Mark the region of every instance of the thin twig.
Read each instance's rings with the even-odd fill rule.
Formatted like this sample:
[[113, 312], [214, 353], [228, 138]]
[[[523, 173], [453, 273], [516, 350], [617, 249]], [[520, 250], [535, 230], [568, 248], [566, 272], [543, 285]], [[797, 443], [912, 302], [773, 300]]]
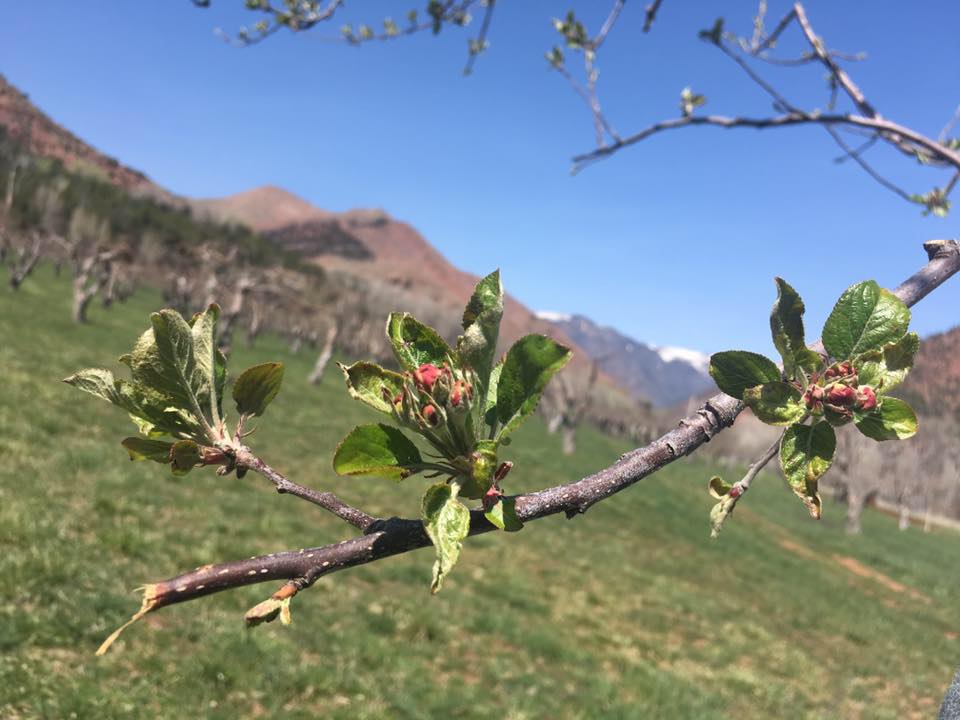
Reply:
[[[600, 48], [618, 20], [625, 4], [625, 0], [615, 0], [610, 12], [597, 34], [592, 40], [590, 44], [591, 49], [595, 51]], [[655, 4], [659, 5], [662, 0]]]
[[463, 71], [463, 75], [470, 75], [478, 55], [485, 49], [486, 43], [486, 38], [488, 34], [494, 11], [496, 0], [488, 0], [486, 6], [480, 30], [476, 39], [470, 41], [471, 43], [467, 61]]
[[960, 120], [960, 106], [959, 104], [951, 118], [942, 129], [938, 136], [938, 142], [944, 143], [947, 141], [949, 134]]
[[327, 510], [364, 532], [374, 524], [378, 519], [360, 510], [349, 505], [330, 492], [319, 492], [291, 481], [255, 455], [246, 446], [242, 446], [236, 454], [236, 462], [238, 467], [246, 467], [269, 479], [275, 486], [279, 494], [290, 494], [310, 502]]
[[670, 119], [653, 124], [634, 134], [626, 137], [614, 144], [575, 156], [573, 160], [575, 171], [587, 164], [611, 155], [623, 148], [637, 143], [659, 132], [697, 125], [711, 125], [726, 128], [748, 128], [763, 129], [808, 124], [831, 125], [847, 125], [879, 132], [899, 135], [924, 148], [947, 164], [960, 170], [960, 154], [915, 131], [888, 120], [845, 114], [824, 114], [799, 111], [772, 117], [757, 118], [719, 116], [693, 116]]
[[743, 478], [736, 483], [742, 490], [741, 496], [748, 491], [753, 480], [757, 475], [778, 453], [782, 437], [782, 433], [767, 450], [751, 464]]
[[840, 148], [844, 150], [846, 156], [855, 162], [873, 179], [881, 185], [906, 200], [912, 202], [910, 194], [906, 191], [894, 183], [883, 176], [870, 165], [862, 156], [862, 150], [867, 148], [871, 144], [870, 140], [858, 149], [850, 148], [834, 127], [825, 126], [826, 130], [831, 136]]
[[879, 117], [878, 113], [859, 88], [839, 65], [835, 61], [833, 57], [826, 48], [822, 40], [816, 36], [806, 16], [805, 11], [801, 3], [797, 2], [794, 6], [793, 10], [800, 26], [807, 40], [810, 44], [814, 52], [820, 60], [827, 68], [853, 102], [860, 112], [867, 117]]
[[837, 164], [841, 164], [855, 157], [861, 155], [874, 146], [880, 138], [876, 135], [872, 135], [858, 147], [848, 151], [837, 157], [832, 161]]
[[642, 31], [645, 33], [649, 32], [656, 18], [663, 0], [654, 0], [645, 7], [645, 17]]

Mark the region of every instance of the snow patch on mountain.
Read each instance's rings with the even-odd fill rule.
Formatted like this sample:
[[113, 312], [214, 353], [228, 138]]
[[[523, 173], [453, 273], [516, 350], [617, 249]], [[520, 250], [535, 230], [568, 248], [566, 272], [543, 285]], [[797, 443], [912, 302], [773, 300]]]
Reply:
[[708, 372], [710, 356], [702, 352], [686, 348], [670, 346], [653, 347], [664, 362], [671, 362], [676, 360], [684, 362], [692, 366], [700, 372], [705, 374]]
[[550, 322], [557, 323], [569, 322], [572, 318], [572, 315], [553, 311], [542, 310], [536, 312], [536, 316], [540, 319]]

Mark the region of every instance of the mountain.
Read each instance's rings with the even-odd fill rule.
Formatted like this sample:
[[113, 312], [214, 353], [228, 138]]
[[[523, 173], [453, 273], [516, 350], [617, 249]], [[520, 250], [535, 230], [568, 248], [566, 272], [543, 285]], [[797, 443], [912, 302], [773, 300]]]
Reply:
[[[361, 294], [357, 314], [385, 312], [384, 308], [399, 308], [413, 312], [451, 339], [460, 331], [459, 316], [479, 277], [456, 268], [412, 226], [378, 209], [358, 209], [345, 212], [328, 212], [281, 188], [267, 185], [223, 198], [192, 199], [176, 195], [152, 182], [145, 174], [108, 157], [48, 117], [21, 92], [0, 76], [0, 133], [12, 138], [26, 155], [56, 159], [70, 172], [89, 176], [135, 196], [144, 196], [180, 211], [189, 210], [195, 219], [248, 227], [272, 244], [266, 246], [294, 253], [300, 263], [318, 266], [351, 283], [350, 278], [360, 279], [351, 286]], [[590, 367], [589, 353], [577, 345], [561, 327], [540, 318], [514, 298], [507, 295], [501, 335], [501, 350], [523, 335], [531, 333], [550, 334], [575, 352], [567, 374], [576, 384], [585, 387]], [[643, 419], [628, 391], [602, 372], [595, 388], [594, 411], [629, 420], [629, 426]], [[279, 282], [296, 285], [294, 277]]]
[[[406, 297], [416, 306], [429, 305], [443, 315], [457, 318], [479, 277], [456, 268], [413, 227], [379, 209], [357, 209], [339, 213], [322, 210], [290, 192], [273, 186], [265, 186], [222, 198], [189, 200], [196, 214], [224, 221], [242, 223], [327, 270], [350, 274], [389, 288], [395, 296]], [[550, 334], [566, 344], [574, 344], [562, 329], [540, 318], [518, 301], [507, 295], [502, 331], [504, 342], [510, 342], [527, 333]], [[575, 365], [584, 368], [589, 353], [583, 352]]]
[[52, 120], [32, 103], [27, 95], [12, 85], [0, 73], [0, 126], [30, 154], [60, 160], [68, 170], [93, 175], [134, 195], [146, 195], [169, 203], [182, 205], [173, 195], [150, 180], [144, 173], [121, 164], [118, 160], [103, 154]]
[[960, 419], [960, 326], [947, 331], [923, 339], [913, 368], [903, 385], [892, 393], [906, 400], [922, 415], [947, 416]]
[[714, 386], [706, 370], [709, 360], [708, 356], [695, 351], [672, 347], [655, 348], [632, 339], [609, 327], [602, 327], [585, 317], [578, 315], [571, 316], [542, 311], [539, 316], [562, 330], [596, 362], [602, 371], [627, 389], [638, 399], [645, 399], [660, 407], [675, 405]]
[[275, 186], [264, 186], [221, 198], [190, 199], [190, 203], [196, 215], [223, 222], [234, 222], [244, 224], [257, 231], [270, 230], [295, 224], [328, 220], [331, 214], [315, 207], [305, 200], [287, 191]]

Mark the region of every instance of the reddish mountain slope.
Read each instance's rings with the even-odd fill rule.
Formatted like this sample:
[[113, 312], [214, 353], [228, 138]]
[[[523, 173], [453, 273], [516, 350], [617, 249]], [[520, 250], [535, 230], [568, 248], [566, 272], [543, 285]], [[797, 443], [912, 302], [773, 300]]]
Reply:
[[154, 183], [143, 173], [123, 165], [116, 160], [103, 154], [52, 120], [32, 103], [29, 98], [0, 75], [0, 125], [32, 154], [59, 160], [70, 170], [95, 174], [109, 182], [132, 193], [150, 195], [173, 203], [175, 197]]
[[198, 199], [189, 201], [195, 213], [216, 220], [242, 223], [257, 231], [274, 230], [289, 225], [329, 219], [331, 214], [316, 207], [295, 195], [275, 186], [265, 186], [222, 198]]
[[913, 405], [918, 412], [928, 415], [960, 417], [960, 326], [947, 332], [931, 336], [922, 340], [921, 347], [914, 366], [902, 388], [898, 388], [893, 394], [901, 396]]
[[[245, 224], [322, 267], [375, 281], [371, 287], [389, 288], [392, 306], [403, 307], [438, 319], [450, 319], [449, 334], [454, 335], [455, 323], [478, 278], [455, 268], [411, 226], [379, 210], [355, 210], [343, 213], [327, 212], [278, 187], [266, 186], [223, 198], [190, 199], [177, 196], [156, 185], [143, 173], [125, 166], [100, 152], [58, 124], [31, 103], [28, 97], [0, 76], [0, 126], [22, 144], [31, 154], [57, 159], [72, 171], [89, 172], [133, 194], [150, 196], [174, 206], [189, 206], [197, 216]], [[550, 334], [574, 349], [573, 375], [586, 376], [589, 358], [562, 330], [541, 319], [513, 298], [507, 297], [502, 337], [504, 345], [527, 333]], [[601, 374], [601, 387], [611, 406], [627, 402], [628, 393]]]
[[[244, 223], [282, 243], [286, 235], [298, 252], [326, 269], [340, 271], [378, 281], [405, 292], [418, 301], [442, 308], [448, 313], [458, 313], [479, 278], [456, 268], [413, 227], [392, 217], [382, 210], [353, 210], [343, 213], [331, 213], [315, 207], [292, 193], [272, 186], [266, 186], [223, 198], [190, 201], [196, 212], [222, 220]], [[503, 327], [504, 340], [511, 341], [529, 332], [549, 334], [572, 346], [569, 338], [550, 323], [542, 320], [515, 299], [508, 296]], [[333, 230], [353, 236], [369, 251], [369, 255], [361, 257], [330, 251], [328, 238]], [[312, 252], [303, 239], [311, 228], [317, 228], [315, 248]], [[324, 227], [331, 231], [325, 234], [318, 232]]]

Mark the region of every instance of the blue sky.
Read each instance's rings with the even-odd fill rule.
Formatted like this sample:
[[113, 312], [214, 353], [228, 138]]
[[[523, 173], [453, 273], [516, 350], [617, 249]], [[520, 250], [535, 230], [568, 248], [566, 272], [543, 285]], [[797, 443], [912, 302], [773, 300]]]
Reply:
[[[501, 2], [493, 21], [489, 49], [468, 79], [462, 76], [467, 34], [455, 31], [356, 48], [328, 42], [337, 25], [298, 35], [281, 34], [255, 47], [235, 50], [213, 36], [214, 26], [232, 29], [252, 19], [237, 0], [214, 0], [211, 10], [197, 10], [186, 0], [104, 0], [93, 3], [53, 0], [41, 3], [8, 3], [0, 29], [0, 70], [52, 117], [89, 142], [180, 194], [215, 197], [269, 183], [285, 187], [323, 208], [380, 207], [415, 226], [456, 265], [479, 275], [501, 266], [508, 290], [532, 308], [582, 313], [644, 341], [710, 352], [737, 346], [772, 353], [766, 324], [777, 274], [787, 278], [807, 300], [809, 334], [816, 335], [834, 300], [848, 284], [871, 277], [892, 287], [924, 262], [923, 240], [956, 235], [960, 210], [945, 220], [925, 217], [849, 164], [835, 165], [836, 148], [822, 130], [811, 128], [761, 132], [697, 128], [661, 135], [571, 177], [569, 158], [593, 144], [591, 119], [579, 100], [542, 58], [556, 38], [548, 20], [573, 5], [595, 29], [609, 3]], [[722, 11], [731, 28], [748, 33], [755, 2], [666, 1], [652, 33], [640, 34], [644, 1], [632, 0], [600, 58], [602, 96], [613, 125], [623, 134], [677, 113], [678, 92], [687, 84], [709, 96], [708, 111], [726, 114], [768, 114], [768, 101], [729, 61], [694, 37]], [[949, 0], [927, 3], [923, 13], [905, 12], [900, 2], [844, 3], [811, 0], [805, 4], [813, 24], [834, 48], [868, 52], [868, 59], [849, 68], [881, 113], [935, 137], [960, 102], [960, 5]], [[914, 325], [924, 335], [957, 325], [960, 281], [953, 281], [915, 308]], [[796, 102], [822, 103], [822, 70], [785, 70], [760, 69]], [[881, 151], [875, 161], [914, 191], [924, 192], [946, 178]], [[356, 22], [403, 17], [411, 2], [353, 2], [344, 18]], [[771, 0], [771, 17], [780, 17], [788, 4]]]

